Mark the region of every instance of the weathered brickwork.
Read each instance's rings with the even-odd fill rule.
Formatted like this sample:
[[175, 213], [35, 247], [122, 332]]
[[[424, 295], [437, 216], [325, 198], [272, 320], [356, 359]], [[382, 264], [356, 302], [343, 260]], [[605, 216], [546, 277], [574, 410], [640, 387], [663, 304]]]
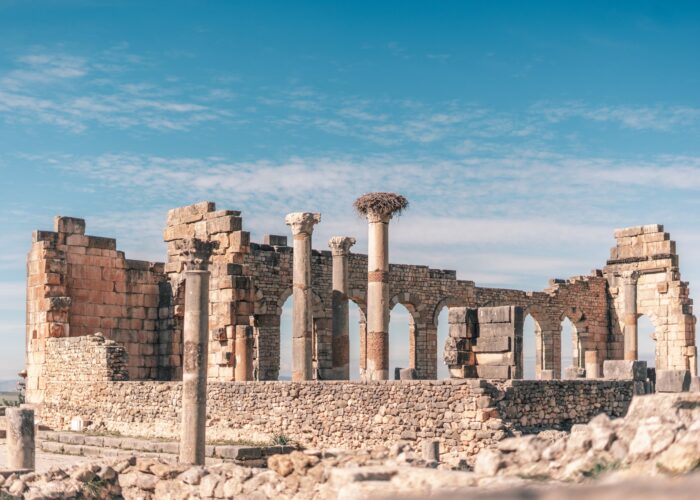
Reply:
[[[128, 370], [130, 380], [179, 380], [182, 375], [182, 325], [184, 309], [184, 260], [181, 244], [192, 237], [214, 245], [207, 266], [211, 274], [210, 284], [208, 377], [212, 381], [275, 380], [279, 377], [280, 349], [280, 318], [284, 302], [292, 295], [293, 250], [284, 236], [266, 236], [262, 244], [251, 243], [239, 211], [217, 210], [213, 202], [204, 202], [168, 211], [164, 239], [168, 245], [166, 264], [127, 260], [113, 239], [86, 236], [83, 219], [57, 217], [54, 232], [36, 231], [28, 258], [27, 325], [28, 398], [36, 402], [42, 401], [45, 382], [41, 376], [48, 338], [82, 336], [98, 332], [124, 346], [129, 355]], [[408, 368], [413, 368], [419, 379], [434, 379], [445, 348], [437, 345], [437, 319], [442, 308], [519, 307], [536, 322], [536, 378], [560, 378], [562, 350], [571, 351], [576, 369], [597, 366], [601, 374], [603, 360], [625, 357], [624, 331], [633, 332], [636, 326], [624, 323], [646, 313], [656, 325], [657, 367], [696, 370], [695, 323], [687, 283], [681, 281], [674, 246], [661, 226], [646, 226], [616, 231], [617, 244], [605, 270], [564, 280], [551, 280], [549, 287], [540, 292], [478, 287], [472, 281], [458, 280], [455, 272], [414, 265], [391, 264], [388, 272], [389, 308], [401, 302], [410, 312]], [[311, 259], [312, 372], [315, 379], [330, 380], [342, 373], [333, 369], [332, 317], [333, 313], [332, 252], [312, 250]], [[358, 305], [362, 315], [359, 338], [361, 374], [367, 369], [368, 336], [366, 327], [368, 256], [351, 252], [347, 257], [347, 297]], [[626, 317], [622, 280], [634, 279], [637, 306]], [[573, 345], [561, 346], [561, 322], [566, 317], [574, 324]], [[520, 353], [516, 348], [510, 377], [521, 377]], [[316, 242], [317, 247], [326, 247], [326, 242]]]
[[156, 378], [158, 363], [157, 351], [160, 295], [159, 289], [165, 278], [163, 264], [126, 259], [124, 253], [117, 250], [115, 239], [85, 235], [85, 220], [67, 217], [55, 217], [54, 231], [35, 231], [27, 262], [27, 391], [29, 400], [41, 400], [45, 380], [40, 375], [47, 357], [47, 339], [59, 337], [78, 337], [102, 331], [106, 337], [126, 346], [129, 356], [128, 372], [132, 379]]
[[[632, 397], [632, 381], [486, 381], [482, 379], [451, 381], [306, 382], [260, 382], [256, 383], [210, 382], [208, 386], [207, 435], [209, 440], [244, 440], [267, 441], [273, 436], [281, 434], [305, 446], [331, 448], [364, 448], [391, 444], [400, 440], [440, 439], [442, 453], [468, 456], [518, 430], [528, 431], [587, 422], [601, 411], [615, 417], [624, 415]], [[56, 429], [65, 429], [73, 416], [80, 416], [97, 429], [138, 436], [175, 438], [179, 434], [181, 384], [176, 382], [98, 382], [82, 384], [56, 384], [44, 404], [41, 415], [42, 422]]]

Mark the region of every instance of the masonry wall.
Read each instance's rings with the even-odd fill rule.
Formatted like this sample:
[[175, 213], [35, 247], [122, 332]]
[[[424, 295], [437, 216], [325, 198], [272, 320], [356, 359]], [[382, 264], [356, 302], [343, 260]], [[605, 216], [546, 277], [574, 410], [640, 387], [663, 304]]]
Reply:
[[690, 370], [693, 374], [697, 373], [697, 348], [695, 344], [695, 327], [696, 319], [693, 315], [692, 301], [689, 297], [689, 284], [681, 280], [676, 244], [664, 230], [662, 225], [653, 224], [622, 229], [615, 232], [616, 246], [611, 249], [610, 257], [604, 271], [610, 287], [611, 325], [611, 336], [609, 359], [622, 359], [623, 355], [625, 325], [624, 320], [625, 300], [624, 275], [636, 285], [636, 311], [638, 317], [645, 315], [650, 319], [655, 329], [653, 337], [656, 346], [656, 369]]
[[98, 333], [81, 337], [51, 338], [47, 340], [46, 360], [43, 375], [49, 382], [49, 387], [53, 391], [62, 386], [66, 385], [113, 381], [125, 381], [129, 379], [128, 372], [128, 355], [124, 347]]
[[115, 239], [85, 235], [85, 220], [67, 217], [56, 217], [53, 231], [35, 231], [27, 261], [27, 393], [29, 401], [41, 401], [45, 380], [41, 375], [47, 354], [47, 340], [51, 338], [76, 337], [102, 332], [106, 337], [122, 344], [129, 354], [128, 372], [131, 379], [151, 379], [157, 377], [158, 356], [157, 349], [160, 295], [160, 287], [165, 279], [163, 264], [126, 259], [124, 253], [117, 250]]
[[[164, 234], [167, 250], [166, 264], [129, 260], [116, 247], [115, 239], [86, 236], [83, 219], [56, 217], [54, 231], [35, 231], [27, 266], [27, 360], [29, 401], [41, 401], [45, 381], [41, 376], [48, 338], [81, 336], [99, 332], [123, 345], [129, 355], [128, 370], [130, 379], [179, 380], [182, 374], [182, 324], [184, 309], [184, 258], [178, 251], [183, 239], [196, 238], [216, 244], [210, 259], [209, 380], [226, 381], [236, 380], [236, 337], [253, 335], [253, 371], [238, 373], [255, 380], [274, 380], [279, 377], [280, 349], [280, 318], [285, 300], [291, 295], [293, 254], [284, 236], [268, 236], [262, 244], [251, 243], [239, 211], [220, 210], [210, 201], [169, 210]], [[687, 283], [681, 281], [674, 244], [659, 226], [643, 226], [617, 231], [617, 243], [605, 270], [564, 280], [553, 280], [542, 292], [476, 287], [473, 281], [458, 280], [455, 272], [416, 265], [392, 264], [389, 271], [390, 308], [402, 303], [410, 313], [410, 324], [404, 338], [410, 349], [406, 367], [415, 368], [419, 379], [436, 379], [438, 363], [443, 362], [443, 346], [437, 346], [438, 315], [443, 308], [519, 306], [536, 321], [536, 378], [546, 369], [559, 379], [562, 350], [572, 352], [575, 367], [583, 368], [585, 351], [596, 351], [601, 370], [604, 359], [621, 359], [623, 350], [621, 312], [624, 301], [619, 284], [621, 274], [632, 270], [639, 274], [639, 314], [649, 314], [657, 329], [657, 367], [696, 369], [695, 324]], [[329, 251], [312, 251], [313, 308], [313, 356], [315, 379], [326, 380], [333, 378], [331, 332], [332, 310], [332, 257]], [[363, 320], [366, 309], [367, 255], [349, 254], [349, 298], [359, 306]], [[561, 346], [561, 321], [568, 317], [575, 327], [572, 346]], [[360, 373], [366, 367], [366, 326], [360, 323]], [[324, 248], [327, 242], [315, 240], [316, 248]]]
[[[624, 381], [525, 381], [491, 382], [483, 380], [459, 381], [312, 382], [209, 382], [208, 387], [207, 436], [209, 440], [245, 440], [268, 441], [272, 436], [282, 434], [307, 447], [342, 448], [365, 448], [381, 445], [388, 446], [400, 440], [440, 439], [442, 453], [470, 456], [517, 430], [531, 431], [586, 422], [602, 411], [613, 417], [623, 416], [632, 398], [632, 383]], [[55, 429], [67, 428], [72, 417], [80, 416], [89, 421], [92, 429], [139, 436], [175, 438], [179, 435], [181, 384], [174, 382], [98, 382], [93, 383], [52, 385], [41, 412], [41, 422]]]

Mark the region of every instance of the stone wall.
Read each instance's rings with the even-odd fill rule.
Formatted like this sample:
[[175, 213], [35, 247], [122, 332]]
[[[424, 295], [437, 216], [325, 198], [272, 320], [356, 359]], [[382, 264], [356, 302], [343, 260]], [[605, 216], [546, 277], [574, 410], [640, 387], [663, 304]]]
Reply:
[[165, 278], [163, 264], [126, 259], [124, 253], [117, 250], [115, 239], [85, 235], [85, 220], [68, 217], [55, 217], [53, 231], [35, 231], [27, 261], [27, 396], [30, 401], [41, 400], [45, 381], [39, 376], [47, 355], [47, 339], [61, 337], [76, 337], [102, 332], [106, 337], [124, 345], [129, 354], [129, 375], [131, 379], [152, 379], [157, 377], [158, 358], [156, 348], [159, 332], [160, 287]]
[[122, 346], [98, 333], [93, 335], [79, 337], [57, 338], [51, 338], [47, 340], [46, 359], [42, 376], [49, 380], [49, 385], [51, 392], [63, 385], [71, 385], [75, 383], [86, 383], [128, 380], [128, 354]]
[[[265, 441], [280, 433], [305, 446], [331, 448], [364, 448], [390, 444], [400, 440], [440, 439], [443, 453], [469, 455], [519, 429], [532, 430], [586, 422], [601, 411], [613, 417], [624, 415], [632, 396], [632, 383], [624, 381], [526, 381], [490, 382], [481, 379], [453, 381], [316, 382], [209, 382], [208, 387], [207, 435], [209, 440], [246, 440]], [[174, 382], [95, 382], [91, 383], [57, 384], [49, 391], [41, 412], [41, 422], [55, 429], [65, 429], [74, 415], [92, 423], [92, 429], [148, 437], [175, 437], [179, 436], [181, 384]]]
[[[77, 218], [56, 217], [54, 231], [36, 231], [28, 258], [27, 303], [27, 360], [29, 401], [41, 402], [45, 381], [39, 376], [46, 356], [46, 338], [89, 335], [99, 331], [124, 346], [129, 355], [129, 379], [177, 380], [181, 378], [184, 286], [183, 259], [179, 247], [184, 239], [195, 238], [216, 244], [210, 259], [209, 378], [216, 381], [273, 380], [279, 378], [280, 348], [280, 318], [283, 306], [292, 291], [292, 251], [285, 236], [266, 236], [262, 244], [251, 243], [239, 211], [220, 210], [210, 201], [169, 210], [164, 237], [167, 244], [167, 263], [163, 264], [129, 260], [116, 249], [116, 240], [85, 235], [85, 221]], [[546, 289], [538, 292], [478, 287], [471, 281], [457, 279], [455, 272], [417, 265], [391, 264], [389, 273], [390, 307], [403, 303], [411, 317], [405, 340], [409, 347], [408, 365], [420, 379], [435, 379], [443, 347], [437, 345], [438, 316], [442, 309], [518, 306], [535, 320], [536, 377], [560, 378], [562, 350], [572, 352], [574, 368], [583, 369], [588, 358], [602, 371], [603, 360], [623, 358], [624, 296], [620, 282], [623, 274], [633, 272], [638, 286], [637, 313], [649, 315], [656, 326], [657, 367], [696, 370], [695, 323], [687, 283], [681, 281], [674, 244], [660, 226], [646, 226], [616, 231], [617, 244], [605, 270], [564, 280], [552, 280]], [[338, 374], [332, 368], [332, 254], [328, 251], [312, 251], [313, 336], [314, 378], [327, 381]], [[359, 340], [361, 374], [366, 366], [366, 327], [367, 255], [351, 253], [348, 257], [348, 298], [359, 306], [361, 317]], [[561, 322], [566, 317], [574, 324], [573, 345], [561, 346]], [[252, 360], [253, 370], [236, 370], [236, 358]], [[239, 342], [239, 350], [252, 346], [252, 357], [236, 351], [236, 340], [253, 337], [251, 342]], [[522, 369], [516, 365], [511, 376], [519, 377]], [[328, 242], [315, 242], [316, 247], [324, 248]]]
[[605, 268], [605, 276], [609, 282], [612, 319], [609, 359], [622, 359], [624, 347], [626, 292], [625, 282], [632, 286], [635, 296], [632, 300], [634, 327], [638, 318], [644, 314], [651, 320], [655, 330], [653, 336], [656, 348], [656, 369], [689, 370], [695, 375], [697, 371], [697, 349], [695, 343], [695, 318], [693, 314], [688, 283], [681, 281], [676, 244], [664, 230], [662, 225], [653, 224], [622, 229], [615, 232], [616, 246], [611, 249], [610, 257]]

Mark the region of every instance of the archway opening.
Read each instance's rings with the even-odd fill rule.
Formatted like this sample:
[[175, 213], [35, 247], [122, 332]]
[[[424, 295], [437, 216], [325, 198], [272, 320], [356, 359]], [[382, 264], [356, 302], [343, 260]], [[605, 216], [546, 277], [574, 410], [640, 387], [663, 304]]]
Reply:
[[365, 317], [359, 306], [351, 300], [349, 302], [349, 380], [360, 380], [360, 342], [362, 326], [365, 322]]
[[291, 380], [292, 372], [292, 329], [293, 301], [290, 295], [285, 301], [282, 307], [282, 311], [280, 319], [280, 346], [279, 371], [278, 380]]
[[447, 339], [449, 335], [448, 312], [448, 308], [444, 305], [437, 316], [437, 378], [440, 379], [450, 378], [449, 369], [444, 360], [444, 350]]
[[410, 354], [411, 336], [413, 335], [414, 325], [412, 316], [408, 309], [402, 304], [398, 303], [390, 310], [389, 335], [389, 378], [394, 379], [395, 372], [396, 368], [410, 368]]
[[532, 316], [529, 313], [524, 320], [523, 333], [523, 354], [522, 358], [523, 368], [523, 379], [531, 380], [536, 379], [537, 351], [537, 340], [536, 330], [537, 326], [536, 322]]
[[647, 362], [647, 367], [655, 367], [656, 355], [656, 349], [655, 328], [649, 317], [645, 315], [643, 315], [638, 318], [637, 326], [638, 350], [638, 359]]
[[565, 370], [570, 367], [579, 366], [575, 355], [573, 354], [577, 351], [577, 347], [574, 343], [575, 337], [575, 328], [572, 322], [566, 317], [565, 317], [561, 323], [561, 356], [560, 358], [561, 378], [564, 378]]

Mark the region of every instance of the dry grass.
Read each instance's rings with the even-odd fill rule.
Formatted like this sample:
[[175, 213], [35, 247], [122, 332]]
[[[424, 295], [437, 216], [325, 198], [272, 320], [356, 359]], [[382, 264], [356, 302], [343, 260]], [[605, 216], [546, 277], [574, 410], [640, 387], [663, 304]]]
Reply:
[[365, 216], [370, 212], [381, 215], [391, 215], [395, 214], [400, 215], [404, 210], [408, 208], [409, 204], [408, 200], [400, 194], [387, 192], [376, 192], [364, 194], [355, 201], [353, 205], [355, 209], [360, 215]]

